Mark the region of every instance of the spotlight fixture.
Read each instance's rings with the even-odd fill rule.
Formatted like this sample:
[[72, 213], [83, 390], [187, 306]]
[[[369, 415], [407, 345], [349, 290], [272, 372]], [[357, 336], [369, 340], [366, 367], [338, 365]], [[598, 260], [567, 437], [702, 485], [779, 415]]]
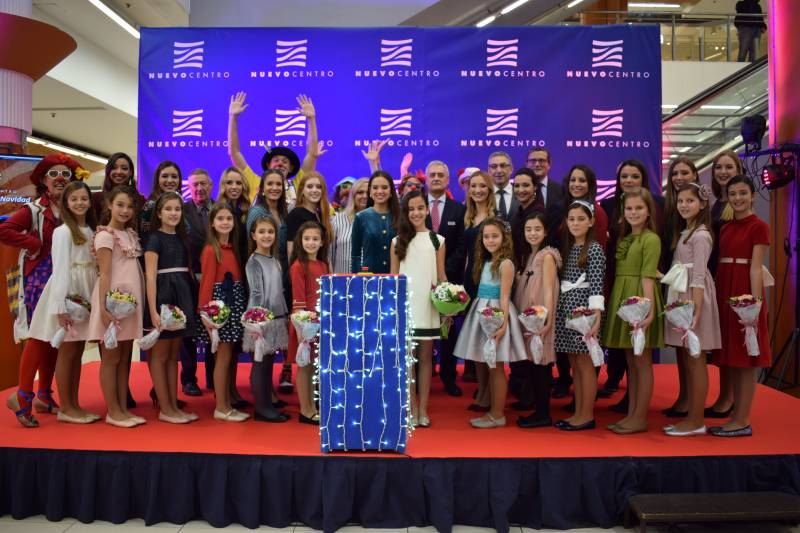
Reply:
[[767, 123], [765, 118], [760, 115], [751, 115], [744, 118], [741, 123], [741, 135], [745, 145], [745, 152], [756, 151], [761, 149], [761, 141], [767, 129]]
[[770, 163], [763, 168], [761, 177], [765, 187], [769, 190], [774, 190], [785, 186], [792, 182], [795, 178], [795, 157], [791, 154], [784, 154], [779, 152], [773, 154], [770, 159]]

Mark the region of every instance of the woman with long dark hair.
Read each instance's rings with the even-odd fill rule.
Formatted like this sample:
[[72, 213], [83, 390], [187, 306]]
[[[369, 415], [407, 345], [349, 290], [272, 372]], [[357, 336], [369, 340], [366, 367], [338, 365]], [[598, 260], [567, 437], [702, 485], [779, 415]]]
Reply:
[[400, 211], [398, 196], [394, 188], [392, 177], [388, 172], [379, 170], [374, 172], [370, 178], [368, 185], [369, 196], [367, 208], [356, 215], [352, 233], [351, 264], [352, 273], [360, 273], [363, 265], [371, 273], [390, 273], [390, 250], [391, 242], [396, 233], [396, 226]]

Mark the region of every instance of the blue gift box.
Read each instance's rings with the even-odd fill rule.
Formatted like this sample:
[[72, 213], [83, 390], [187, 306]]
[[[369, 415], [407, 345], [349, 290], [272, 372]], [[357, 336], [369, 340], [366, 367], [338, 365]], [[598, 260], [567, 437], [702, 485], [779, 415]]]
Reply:
[[409, 394], [408, 371], [411, 336], [407, 305], [407, 278], [403, 275], [330, 275], [321, 277], [319, 305], [321, 326], [319, 342], [319, 361], [320, 431], [322, 452], [355, 450], [404, 451], [408, 436]]

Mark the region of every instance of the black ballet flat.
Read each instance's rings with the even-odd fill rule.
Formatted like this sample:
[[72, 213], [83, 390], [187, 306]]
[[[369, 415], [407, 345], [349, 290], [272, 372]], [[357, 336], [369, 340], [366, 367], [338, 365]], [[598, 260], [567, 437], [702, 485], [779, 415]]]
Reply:
[[595, 420], [591, 420], [583, 424], [578, 425], [574, 425], [570, 423], [566, 422], [560, 426], [556, 426], [560, 429], [564, 431], [572, 431], [595, 430], [596, 426]]
[[733, 405], [727, 410], [723, 412], [714, 410], [712, 406], [704, 409], [704, 418], [721, 419], [729, 418], [733, 410]]
[[290, 414], [281, 412], [271, 416], [269, 416], [256, 412], [253, 417], [255, 421], [271, 423], [282, 423], [288, 421], [290, 418]]
[[272, 403], [273, 407], [277, 409], [281, 409], [286, 407], [288, 404], [284, 401], [280, 399]]
[[535, 413], [532, 415], [520, 417], [517, 420], [517, 424], [520, 428], [531, 429], [531, 428], [548, 427], [553, 425], [552, 419], [549, 417], [535, 416]]
[[300, 413], [298, 420], [300, 423], [319, 426], [320, 424], [319, 416], [320, 415], [316, 414], [311, 417], [307, 417]]
[[708, 429], [708, 433], [714, 436], [721, 437], [748, 437], [753, 435], [752, 428], [750, 425], [748, 425], [742, 428], [731, 430], [726, 430], [719, 426], [712, 427]]
[[248, 408], [253, 406], [254, 405], [250, 402], [244, 399], [240, 399], [240, 400], [233, 402], [230, 403], [233, 408], [238, 410]]

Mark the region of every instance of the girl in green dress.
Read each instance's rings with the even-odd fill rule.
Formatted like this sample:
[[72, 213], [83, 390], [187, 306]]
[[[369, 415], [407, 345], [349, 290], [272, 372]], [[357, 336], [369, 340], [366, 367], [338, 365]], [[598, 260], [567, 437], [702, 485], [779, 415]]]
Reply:
[[[649, 191], [643, 188], [636, 191], [625, 193], [623, 202], [624, 216], [619, 233], [620, 237], [616, 253], [616, 271], [602, 343], [607, 347], [625, 349], [629, 371], [628, 388], [630, 398], [628, 415], [608, 428], [618, 434], [640, 433], [647, 430], [647, 415], [653, 387], [652, 349], [663, 347], [663, 320], [654, 320], [663, 312], [660, 291], [655, 287], [661, 250], [661, 241], [655, 230], [653, 216], [655, 209], [653, 198]], [[633, 356], [630, 325], [616, 315], [621, 303], [633, 296], [644, 296], [652, 302], [650, 312], [640, 326], [645, 333], [645, 349], [640, 356]]]

